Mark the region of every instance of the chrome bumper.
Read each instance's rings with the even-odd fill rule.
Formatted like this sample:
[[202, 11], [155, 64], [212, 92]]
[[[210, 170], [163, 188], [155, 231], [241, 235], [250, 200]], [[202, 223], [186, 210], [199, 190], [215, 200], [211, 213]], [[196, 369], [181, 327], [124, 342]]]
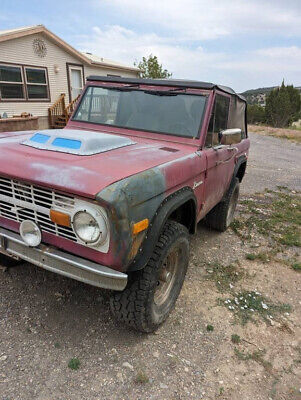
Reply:
[[81, 281], [94, 286], [114, 290], [121, 291], [126, 287], [127, 281], [127, 274], [122, 273], [79, 257], [63, 252], [52, 246], [47, 246], [42, 244], [36, 248], [28, 247], [21, 238], [19, 234], [0, 228], [0, 253], [13, 257], [22, 259], [45, 269], [76, 280]]

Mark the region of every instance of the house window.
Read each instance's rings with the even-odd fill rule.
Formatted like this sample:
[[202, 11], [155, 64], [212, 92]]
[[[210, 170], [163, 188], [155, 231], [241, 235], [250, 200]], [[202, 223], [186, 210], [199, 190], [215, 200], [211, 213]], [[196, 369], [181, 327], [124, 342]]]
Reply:
[[25, 99], [24, 92], [24, 88], [22, 72], [22, 68], [18, 66], [14, 66], [0, 65], [0, 95], [2, 99]]
[[29, 67], [25, 67], [26, 84], [28, 99], [47, 99], [48, 97], [48, 88], [46, 76], [46, 71], [45, 69], [41, 69]]
[[49, 100], [49, 88], [46, 68], [38, 67], [33, 67], [21, 65], [12, 65], [0, 64], [0, 100], [23, 100], [27, 101], [42, 100]]

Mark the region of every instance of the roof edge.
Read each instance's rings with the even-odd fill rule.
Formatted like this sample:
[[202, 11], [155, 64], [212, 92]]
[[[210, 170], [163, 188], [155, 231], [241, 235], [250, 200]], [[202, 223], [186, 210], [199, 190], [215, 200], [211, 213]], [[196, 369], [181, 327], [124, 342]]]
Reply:
[[93, 75], [86, 77], [87, 81], [94, 81], [111, 82], [120, 83], [141, 84], [161, 86], [183, 87], [192, 88], [212, 90], [217, 89], [221, 91], [235, 96], [246, 102], [246, 99], [232, 89], [228, 87], [208, 82], [195, 81], [191, 80], [185, 80], [163, 79], [152, 79], [136, 78], [116, 77], [100, 76]]
[[107, 63], [96, 62], [87, 57], [81, 52], [77, 50], [62, 39], [58, 36], [49, 30], [43, 25], [36, 25], [36, 26], [20, 28], [19, 30], [12, 30], [0, 36], [0, 43], [6, 41], [20, 38], [21, 37], [29, 36], [35, 34], [40, 33], [44, 34], [51, 40], [64, 49], [65, 51], [79, 59], [83, 62], [89, 65], [99, 65], [109, 69], [116, 70], [120, 70], [133, 71], [137, 72], [136, 68], [128, 66], [117, 66]]
[[90, 60], [62, 39], [55, 34], [50, 31], [43, 25], [37, 25], [31, 27], [9, 32], [1, 36], [0, 37], [0, 43], [9, 40], [11, 40], [26, 36], [29, 36], [34, 34], [41, 33], [45, 34], [48, 38], [58, 44], [68, 52], [75, 56], [87, 64], [91, 64]]
[[121, 70], [119, 69], [130, 71], [137, 72], [141, 71], [139, 69], [134, 67], [128, 66], [117, 66], [108, 63], [102, 62], [90, 61], [91, 65], [100, 65], [105, 67], [108, 68], [115, 70]]

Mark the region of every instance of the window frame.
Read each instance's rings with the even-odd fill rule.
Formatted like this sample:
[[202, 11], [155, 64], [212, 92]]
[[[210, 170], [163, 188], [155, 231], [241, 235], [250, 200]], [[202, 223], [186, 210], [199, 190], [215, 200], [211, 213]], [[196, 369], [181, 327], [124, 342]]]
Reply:
[[69, 102], [72, 102], [71, 83], [71, 75], [70, 71], [72, 68], [75, 69], [81, 69], [82, 73], [83, 87], [82, 86], [81, 96], [85, 89], [85, 80], [86, 82], [85, 73], [85, 68], [83, 64], [69, 63], [68, 61], [66, 64], [67, 81], [68, 87]]
[[[203, 124], [205, 119], [210, 93], [206, 91], [197, 92], [191, 91], [181, 92], [177, 93], [180, 95], [184, 95], [201, 96], [205, 97], [204, 111], [200, 120], [200, 126], [199, 124], [197, 135], [194, 137], [190, 137], [183, 135], [165, 132], [161, 132], [150, 130], [127, 127], [116, 125], [94, 122], [87, 120], [79, 120], [75, 119], [77, 113], [84, 99], [87, 92], [90, 87], [95, 88], [111, 89], [114, 90], [114, 87], [107, 86], [102, 84], [98, 85], [93, 84], [91, 85], [86, 85], [81, 95], [80, 100], [77, 104], [76, 110], [75, 111], [70, 119], [72, 121], [82, 123], [89, 123], [95, 125], [107, 127], [121, 129], [128, 131], [136, 132], [149, 133], [169, 137], [180, 138], [195, 141], [201, 138]], [[150, 89], [138, 87], [140, 88], [130, 90], [137, 91], [144, 91]], [[123, 86], [119, 86], [122, 88]]]
[[[229, 99], [229, 103], [227, 121], [227, 127], [228, 127], [230, 112], [231, 107], [232, 103], [232, 95], [218, 90], [216, 90], [212, 101], [212, 106], [209, 118], [208, 119], [208, 124], [207, 128], [206, 133], [203, 144], [203, 148], [207, 149], [211, 149], [215, 147], [220, 145], [221, 144], [213, 145], [211, 142], [211, 146], [206, 145], [206, 141], [210, 124], [211, 118], [212, 116], [215, 112], [216, 103], [216, 99], [217, 95], [219, 95], [225, 97]], [[213, 136], [212, 134], [212, 138], [213, 140]]]
[[21, 82], [5, 81], [1, 81], [0, 79], [0, 84], [6, 84], [10, 85], [10, 84], [14, 85], [18, 85], [22, 87], [23, 98], [12, 98], [6, 99], [1, 97], [1, 90], [0, 93], [0, 101], [2, 101], [7, 102], [5, 101], [11, 102], [18, 101], [22, 102], [26, 101], [26, 97], [24, 81], [23, 70], [22, 65], [12, 64], [8, 63], [4, 63], [0, 62], [0, 66], [6, 66], [10, 67], [19, 68], [20, 69], [21, 77]]
[[[24, 96], [24, 98], [6, 99], [1, 97], [1, 92], [0, 95], [0, 103], [19, 102], [34, 102], [32, 103], [41, 102], [51, 102], [51, 98], [49, 82], [48, 68], [45, 66], [41, 66], [25, 64], [14, 63], [4, 62], [0, 61], [0, 65], [15, 67], [19, 67], [21, 71], [22, 82], [16, 82], [11, 84], [21, 84]], [[45, 75], [46, 83], [44, 84], [36, 83], [38, 84], [27, 82], [26, 68], [31, 69], [45, 70]], [[27, 85], [35, 85], [42, 86], [42, 85], [47, 87], [47, 98], [43, 98], [31, 99], [28, 96], [28, 92]], [[1, 83], [5, 83], [5, 81], [1, 81]], [[12, 82], [7, 82], [10, 83]]]

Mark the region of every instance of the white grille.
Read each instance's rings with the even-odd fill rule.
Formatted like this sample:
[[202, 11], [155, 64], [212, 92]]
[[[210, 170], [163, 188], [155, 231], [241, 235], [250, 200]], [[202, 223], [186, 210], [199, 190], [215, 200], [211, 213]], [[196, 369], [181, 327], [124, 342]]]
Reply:
[[0, 216], [19, 222], [21, 222], [26, 219], [32, 220], [39, 224], [42, 230], [77, 242], [77, 239], [72, 228], [67, 227], [63, 227], [52, 222], [49, 217], [50, 209], [54, 209], [60, 211], [71, 214], [75, 206], [75, 200], [72, 196], [62, 195], [53, 191], [54, 190], [39, 187], [14, 180], [0, 177]]

